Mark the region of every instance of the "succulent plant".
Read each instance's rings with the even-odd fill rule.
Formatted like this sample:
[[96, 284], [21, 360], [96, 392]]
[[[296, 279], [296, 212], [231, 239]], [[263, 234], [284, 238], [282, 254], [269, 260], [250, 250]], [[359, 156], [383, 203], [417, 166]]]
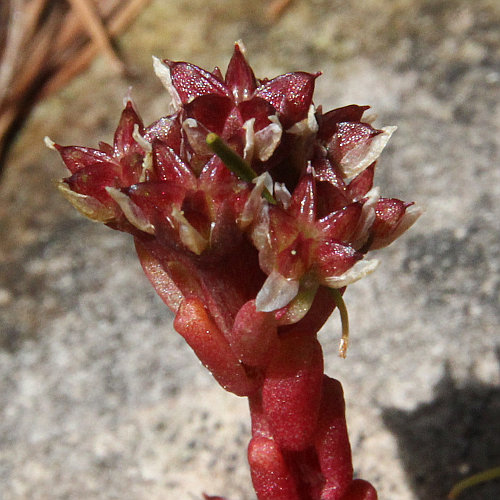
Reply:
[[[375, 270], [378, 261], [364, 258], [369, 251], [387, 246], [411, 226], [421, 213], [414, 204], [382, 197], [373, 183], [376, 162], [395, 128], [376, 129], [363, 117], [368, 106], [350, 105], [326, 112], [312, 103], [316, 74], [296, 72], [258, 80], [245, 58], [242, 43], [236, 43], [225, 77], [218, 68], [210, 73], [190, 63], [154, 59], [154, 69], [173, 100], [171, 113], [146, 127], [128, 98], [111, 145], [101, 142], [98, 149], [59, 145], [47, 140], [60, 154], [71, 175], [58, 183], [62, 193], [84, 216], [133, 235], [137, 252], [147, 277], [175, 316], [174, 326], [224, 389], [249, 399], [253, 433], [247, 453], [254, 487], [259, 500], [369, 500], [377, 497], [370, 483], [354, 479], [341, 384], [324, 374], [323, 354], [316, 335], [337, 305], [346, 319], [342, 295], [346, 286]], [[344, 357], [347, 347], [347, 331], [344, 327], [340, 351]]]

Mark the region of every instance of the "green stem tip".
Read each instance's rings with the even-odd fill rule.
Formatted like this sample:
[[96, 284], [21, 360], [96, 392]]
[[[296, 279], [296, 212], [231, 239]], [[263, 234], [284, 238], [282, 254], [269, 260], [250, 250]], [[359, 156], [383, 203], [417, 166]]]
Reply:
[[459, 482], [453, 487], [448, 496], [448, 499], [455, 499], [466, 489], [470, 487], [475, 486], [484, 482], [489, 481], [495, 479], [500, 479], [500, 467], [495, 467], [479, 473], [473, 475]]
[[[257, 173], [253, 170], [251, 166], [220, 138], [221, 137], [214, 133], [209, 133], [206, 138], [206, 143], [210, 148], [222, 161], [229, 170], [237, 175], [241, 179], [247, 182], [252, 182], [257, 177]], [[268, 190], [265, 187], [262, 196], [271, 204], [276, 204], [276, 201]]]

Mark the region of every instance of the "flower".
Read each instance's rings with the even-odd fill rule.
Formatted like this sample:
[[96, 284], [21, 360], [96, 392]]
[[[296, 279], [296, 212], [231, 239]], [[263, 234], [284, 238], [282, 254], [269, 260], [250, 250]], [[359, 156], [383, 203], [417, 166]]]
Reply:
[[[298, 323], [316, 332], [336, 305], [326, 288], [342, 289], [375, 269], [378, 261], [364, 258], [368, 251], [386, 246], [403, 233], [421, 213], [413, 204], [381, 197], [373, 182], [376, 162], [395, 128], [376, 129], [362, 118], [367, 106], [348, 105], [325, 113], [312, 102], [317, 73], [293, 72], [270, 79], [257, 79], [246, 60], [242, 44], [237, 42], [224, 78], [218, 68], [210, 73], [190, 63], [154, 59], [154, 69], [172, 97], [172, 113], [146, 127], [128, 98], [111, 145], [101, 142], [98, 149], [58, 145], [47, 139], [47, 143], [59, 152], [71, 175], [59, 182], [59, 188], [69, 201], [87, 217], [133, 235], [143, 267], [162, 298], [177, 315], [176, 326], [183, 331], [182, 317], [187, 321], [186, 311], [220, 335], [220, 348], [236, 355], [234, 367], [244, 359], [255, 365], [263, 364], [278, 329], [289, 331]], [[249, 333], [257, 331], [252, 322], [265, 326], [266, 340], [248, 341]], [[241, 373], [242, 386], [234, 390], [248, 392], [248, 373]], [[220, 375], [223, 385], [231, 385], [234, 377]], [[210, 367], [220, 361], [205, 360]]]

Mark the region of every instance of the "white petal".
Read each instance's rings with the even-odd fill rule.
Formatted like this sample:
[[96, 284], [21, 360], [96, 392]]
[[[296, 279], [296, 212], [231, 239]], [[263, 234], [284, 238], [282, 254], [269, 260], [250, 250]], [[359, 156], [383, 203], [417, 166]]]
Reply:
[[243, 129], [245, 130], [245, 145], [243, 157], [249, 164], [252, 161], [254, 150], [255, 143], [254, 138], [255, 140], [254, 128], [255, 118], [248, 119], [243, 125]]
[[207, 129], [199, 124], [196, 119], [190, 118], [187, 119], [182, 122], [182, 127], [186, 134], [188, 139], [189, 143], [196, 153], [205, 155], [209, 155], [213, 154], [212, 150], [209, 147], [206, 142], [206, 138], [208, 133]]
[[169, 93], [171, 97], [172, 101], [172, 105], [175, 111], [179, 110], [182, 106], [182, 102], [175, 88], [172, 83], [170, 69], [157, 57], [153, 56], [153, 65], [155, 73]]
[[381, 128], [382, 133], [376, 136], [367, 144], [362, 144], [354, 148], [343, 157], [340, 163], [340, 167], [345, 178], [350, 178], [359, 174], [372, 164], [380, 155], [397, 127], [393, 126]]
[[273, 271], [268, 277], [261, 289], [258, 293], [256, 299], [256, 311], [271, 312], [279, 309], [285, 306], [297, 295], [299, 288], [299, 282], [296, 280], [289, 280], [276, 271]]
[[373, 272], [379, 265], [379, 260], [371, 259], [373, 260], [361, 260], [355, 263], [354, 266], [340, 276], [333, 276], [322, 279], [326, 285], [333, 288], [341, 288], [355, 282]]
[[316, 111], [315, 107], [311, 104], [309, 108], [307, 117], [301, 121], [296, 123], [286, 131], [289, 133], [300, 135], [309, 135], [317, 132], [319, 128], [315, 115]]
[[115, 209], [106, 206], [91, 196], [82, 194], [72, 191], [66, 183], [61, 181], [56, 184], [58, 188], [66, 199], [82, 214], [92, 220], [98, 222], [106, 223], [114, 219], [116, 215]]
[[255, 144], [255, 148], [258, 156], [261, 161], [267, 161], [272, 155], [280, 143], [282, 134], [282, 127], [277, 116], [268, 116], [271, 123], [254, 134], [255, 136], [254, 140]]
[[180, 210], [174, 207], [172, 211], [172, 217], [178, 224], [179, 235], [182, 243], [190, 250], [197, 255], [199, 255], [204, 251], [208, 244], [208, 242], [188, 221]]
[[151, 152], [147, 152], [143, 158], [141, 175], [139, 179], [139, 182], [145, 182], [147, 178], [147, 173], [153, 171], [153, 163], [152, 154]]
[[140, 145], [142, 149], [146, 152], [152, 152], [152, 146], [144, 137], [140, 135], [139, 130], [139, 126], [136, 122], [134, 125], [132, 136], [136, 143]]
[[129, 222], [138, 229], [150, 234], [154, 234], [154, 227], [148, 220], [140, 208], [125, 194], [116, 188], [110, 187], [105, 188], [111, 198], [118, 204]]
[[290, 204], [291, 199], [291, 195], [284, 183], [280, 183], [276, 182], [274, 185], [274, 195], [277, 201], [282, 205], [285, 210], [287, 210]]
[[368, 198], [363, 205], [361, 214], [356, 232], [352, 239], [352, 246], [358, 249], [362, 247], [367, 240], [371, 228], [375, 220], [376, 215], [375, 212], [375, 207], [380, 197], [380, 187], [374, 187], [364, 196]]
[[52, 150], [57, 151], [56, 147], [55, 146], [55, 142], [47, 136], [44, 137], [44, 142], [47, 147]]
[[268, 172], [266, 172], [253, 179], [252, 183], [255, 183], [255, 187], [253, 188], [238, 220], [239, 225], [242, 230], [246, 229], [256, 218], [261, 211], [263, 203], [268, 203], [263, 199], [262, 194], [266, 187], [270, 193], [272, 188], [272, 179]]

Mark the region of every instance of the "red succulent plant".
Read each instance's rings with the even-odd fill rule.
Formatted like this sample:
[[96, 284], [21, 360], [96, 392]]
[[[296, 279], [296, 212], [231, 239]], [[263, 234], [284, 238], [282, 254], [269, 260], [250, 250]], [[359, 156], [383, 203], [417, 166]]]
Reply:
[[154, 59], [154, 69], [172, 97], [172, 112], [146, 128], [128, 99], [111, 144], [101, 143], [97, 149], [47, 143], [58, 151], [72, 175], [59, 183], [60, 190], [83, 215], [134, 236], [137, 252], [145, 272], [162, 299], [175, 314], [174, 325], [224, 389], [249, 398], [253, 432], [248, 454], [254, 488], [260, 500], [369, 500], [377, 497], [372, 485], [354, 479], [340, 383], [324, 375], [322, 350], [316, 335], [337, 304], [343, 307], [341, 296], [346, 286], [374, 270], [378, 261], [365, 259], [367, 251], [387, 246], [414, 222], [421, 212], [412, 204], [380, 197], [378, 188], [372, 187], [376, 161], [395, 128], [376, 129], [362, 118], [367, 106], [350, 105], [324, 113], [312, 103], [316, 74], [295, 71], [272, 79], [257, 79], [244, 57], [242, 46], [238, 42], [224, 78], [218, 68], [210, 73], [190, 63]]

